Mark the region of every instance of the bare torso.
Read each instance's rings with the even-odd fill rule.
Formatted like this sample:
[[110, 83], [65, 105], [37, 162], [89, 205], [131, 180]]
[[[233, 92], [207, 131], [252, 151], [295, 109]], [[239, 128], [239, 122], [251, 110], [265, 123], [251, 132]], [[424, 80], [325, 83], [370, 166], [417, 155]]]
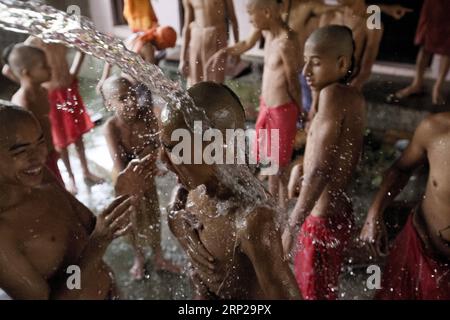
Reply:
[[210, 253], [214, 256], [216, 269], [214, 275], [208, 275], [200, 273], [201, 278], [208, 288], [208, 290], [223, 299], [264, 299], [263, 291], [260, 286], [250, 259], [240, 250], [240, 238], [246, 235], [246, 231], [237, 229], [236, 215], [240, 213], [230, 211], [223, 215], [217, 214], [216, 200], [211, 199], [197, 188], [197, 189], [190, 192], [186, 206], [186, 210], [191, 213], [202, 226], [199, 232], [201, 242]]
[[291, 61], [292, 64], [298, 64], [298, 70], [300, 73], [300, 57], [297, 53], [301, 50], [298, 42], [296, 33], [284, 29], [275, 39], [271, 34], [267, 33], [265, 34], [266, 38], [264, 61], [264, 67], [262, 87], [262, 96], [265, 102], [268, 107], [277, 107], [291, 102], [296, 101], [289, 93], [288, 87], [289, 89], [288, 81], [282, 58], [282, 50], [289, 50], [298, 57], [297, 61]]
[[39, 88], [35, 90], [27, 90], [22, 88], [12, 97], [11, 101], [15, 104], [23, 107], [32, 112], [39, 122], [43, 131], [48, 149], [50, 152], [54, 150], [53, 140], [51, 132], [51, 125], [49, 117], [50, 107], [48, 100], [48, 95], [47, 91], [43, 88]]
[[[314, 15], [313, 16], [312, 8], [317, 1], [296, 1], [292, 5], [289, 21], [289, 27], [296, 32], [297, 32], [300, 46], [299, 56], [303, 57], [303, 55], [304, 45], [307, 39], [315, 29], [319, 27], [320, 18]], [[303, 66], [303, 59], [302, 57], [301, 62]]]
[[131, 159], [142, 158], [152, 152], [156, 152], [159, 147], [159, 140], [157, 135], [158, 127], [157, 120], [153, 117], [149, 117], [146, 119], [139, 119], [131, 123], [126, 124], [121, 121], [117, 117], [113, 117], [110, 122], [111, 129], [115, 131], [115, 135], [117, 138], [117, 142], [121, 151], [125, 153], [126, 157], [131, 160]]
[[[365, 124], [365, 105], [363, 97], [353, 88], [337, 84], [335, 84], [340, 90], [343, 97], [346, 97], [346, 104], [342, 106], [343, 119], [336, 151], [335, 163], [332, 164], [331, 175], [325, 188], [314, 208], [311, 214], [315, 216], [325, 217], [333, 215], [335, 213], [351, 212], [351, 204], [350, 199], [346, 196], [346, 192], [360, 158], [363, 144], [363, 139]], [[307, 140], [308, 141], [305, 152], [304, 165], [305, 175], [313, 166], [317, 157], [314, 150], [316, 135], [321, 129], [321, 124], [327, 111], [324, 107], [322, 111], [319, 108], [312, 121]]]
[[[0, 228], [17, 246], [19, 250], [40, 275], [46, 280], [52, 289], [59, 289], [54, 287], [60, 276], [66, 275], [66, 268], [77, 261], [89, 238], [88, 232], [67, 197], [60, 188], [52, 184], [47, 184], [35, 189], [21, 201], [14, 204], [10, 204], [0, 212]], [[106, 299], [113, 285], [106, 264], [100, 264], [96, 277], [96, 281], [87, 281], [82, 283], [89, 284], [93, 288], [85, 288], [101, 299]]]
[[57, 44], [51, 43], [48, 44], [37, 38], [31, 37], [26, 40], [25, 44], [31, 45], [37, 47], [41, 49], [45, 52], [48, 64], [51, 70], [51, 80], [44, 85], [49, 91], [54, 90], [60, 88], [64, 88], [68, 87], [72, 84], [73, 78], [70, 72], [70, 68], [69, 64], [67, 60], [67, 55], [68, 51], [67, 47], [61, 44]]
[[226, 16], [226, 6], [224, 0], [188, 0], [193, 9], [194, 15], [194, 24], [198, 27], [202, 28], [215, 27], [221, 30], [226, 31], [227, 27]]
[[432, 238], [438, 236], [440, 230], [444, 230], [441, 233], [443, 239], [450, 242], [450, 229], [445, 230], [450, 224], [450, 131], [450, 113], [440, 116], [436, 125], [434, 136], [428, 139], [427, 152], [428, 161], [430, 165], [430, 171], [428, 181], [424, 198], [422, 203], [422, 207], [426, 223]]

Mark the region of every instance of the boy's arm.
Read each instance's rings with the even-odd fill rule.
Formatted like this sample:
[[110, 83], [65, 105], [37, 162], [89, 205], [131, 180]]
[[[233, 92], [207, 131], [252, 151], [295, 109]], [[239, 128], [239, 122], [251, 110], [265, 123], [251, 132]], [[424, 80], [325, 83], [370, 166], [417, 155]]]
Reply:
[[411, 142], [400, 158], [386, 171], [384, 178], [379, 190], [375, 196], [367, 216], [366, 221], [361, 232], [360, 239], [371, 244], [379, 245], [379, 234], [382, 230], [383, 222], [382, 217], [385, 210], [394, 200], [408, 182], [411, 176], [415, 170], [427, 162], [427, 140], [432, 136], [434, 124], [431, 119], [427, 118], [418, 127]]
[[20, 250], [15, 242], [11, 230], [0, 230], [0, 286], [12, 299], [23, 300], [44, 300], [49, 299], [50, 293], [50, 289], [47, 282], [30, 263]]
[[[228, 54], [234, 56], [240, 56], [247, 51], [254, 47], [260, 38], [261, 38], [262, 34], [261, 30], [255, 29], [253, 29], [251, 35], [246, 39], [226, 48], [222, 50], [221, 54]], [[218, 53], [214, 56], [215, 57]]]
[[189, 73], [188, 67], [189, 55], [189, 46], [191, 38], [191, 34], [190, 25], [194, 20], [194, 12], [189, 0], [183, 0], [184, 15], [183, 34], [183, 38], [181, 50], [180, 60], [180, 64], [179, 69], [181, 74], [186, 77]]
[[367, 41], [361, 61], [359, 72], [356, 76], [352, 81], [352, 86], [360, 90], [361, 90], [364, 85], [371, 75], [372, 69], [378, 55], [380, 43], [383, 35], [383, 29], [377, 29], [371, 30], [367, 29]]
[[187, 199], [189, 192], [184, 187], [179, 186], [176, 194], [169, 207], [168, 222], [169, 228], [189, 257], [194, 268], [194, 270], [201, 270], [206, 273], [214, 270], [214, 259], [213, 257], [204, 246], [200, 240], [195, 224], [192, 220], [191, 214], [185, 210]]
[[258, 209], [247, 218], [247, 227], [239, 237], [242, 250], [250, 259], [257, 276], [258, 281], [265, 295], [264, 299], [278, 299], [282, 300], [295, 299], [300, 299], [300, 295], [296, 281], [287, 261], [284, 260], [280, 232], [275, 226], [274, 219], [274, 212], [264, 209]]
[[316, 2], [312, 2], [311, 4], [310, 2], [311, 9], [311, 13], [316, 16], [320, 16], [327, 13], [335, 11], [342, 11], [344, 7], [345, 6], [338, 5], [340, 6], [328, 5]]
[[123, 153], [124, 153], [120, 145], [119, 138], [117, 134], [117, 130], [112, 120], [109, 120], [105, 126], [105, 136], [109, 152], [114, 164], [114, 170], [117, 174], [125, 169], [127, 165], [125, 157]]
[[298, 78], [301, 70], [300, 63], [297, 52], [290, 47], [289, 44], [285, 44], [280, 47], [281, 56], [283, 64], [284, 71], [287, 82], [288, 92], [292, 100], [296, 103], [299, 108], [299, 112], [303, 112], [300, 84]]
[[97, 94], [101, 94], [102, 87], [104, 82], [109, 78], [111, 71], [112, 68], [110, 64], [109, 63], [105, 63], [102, 74], [101, 78], [98, 83], [96, 89]]
[[320, 95], [319, 110], [326, 108], [327, 112], [323, 112], [320, 116], [321, 117], [320, 130], [316, 131], [313, 143], [309, 147], [308, 152], [311, 152], [315, 160], [311, 168], [304, 172], [304, 177], [299, 198], [290, 217], [288, 226], [283, 237], [283, 244], [286, 255], [290, 252], [292, 243], [292, 238], [297, 227], [302, 225], [303, 221], [313, 208], [330, 179], [332, 167], [336, 160], [337, 155], [336, 150], [342, 128], [343, 115], [342, 108], [346, 104], [342, 96], [342, 92], [335, 86], [331, 86], [323, 89]]
[[80, 51], [77, 51], [73, 62], [71, 67], [70, 72], [73, 77], [77, 77], [79, 73], [83, 62], [85, 57], [85, 54]]
[[227, 54], [236, 57], [240, 57], [244, 53], [252, 48], [257, 42], [260, 38], [262, 34], [261, 30], [253, 29], [252, 33], [249, 38], [246, 39], [226, 48], [220, 50], [216, 53], [208, 60], [205, 68], [215, 70], [217, 65], [221, 64], [222, 61], [226, 60]]
[[393, 5], [379, 4], [378, 6], [380, 7], [381, 11], [397, 20], [401, 19], [406, 13], [409, 13], [414, 11], [413, 9], [407, 8], [397, 4]]
[[227, 16], [231, 24], [235, 43], [239, 43], [239, 29], [238, 22], [235, 11], [233, 0], [226, 0], [225, 4], [227, 12]]

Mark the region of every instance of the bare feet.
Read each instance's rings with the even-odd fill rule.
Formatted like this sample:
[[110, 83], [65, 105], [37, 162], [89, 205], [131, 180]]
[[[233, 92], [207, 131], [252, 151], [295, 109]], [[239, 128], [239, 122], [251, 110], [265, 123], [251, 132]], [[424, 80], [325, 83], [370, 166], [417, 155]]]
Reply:
[[142, 259], [137, 257], [134, 259], [134, 263], [132, 267], [129, 272], [133, 280], [141, 280], [144, 278], [145, 274], [145, 261]]
[[101, 184], [105, 182], [105, 180], [104, 179], [93, 174], [89, 172], [89, 173], [84, 174], [84, 181], [86, 184], [87, 185], [92, 185]]
[[441, 88], [438, 86], [434, 86], [432, 94], [432, 103], [435, 105], [441, 105], [445, 104], [445, 101], [443, 97]]
[[409, 97], [413, 95], [417, 95], [421, 94], [425, 91], [424, 90], [422, 85], [413, 84], [401, 90], [400, 90], [393, 94], [388, 95], [387, 99], [389, 103], [390, 102], [397, 102], [401, 99], [403, 99]]
[[420, 94], [424, 92], [423, 86], [421, 85], [420, 85], [413, 84], [403, 89], [396, 92], [395, 95], [400, 99], [408, 97], [412, 95], [415, 95]]
[[78, 192], [78, 190], [76, 186], [75, 178], [72, 176], [70, 177], [69, 178], [69, 182], [64, 184], [66, 185], [66, 190], [72, 194], [72, 195], [76, 195]]
[[177, 274], [182, 272], [181, 267], [176, 265], [169, 260], [165, 259], [160, 255], [157, 255], [155, 258], [155, 269], [158, 271], [166, 271]]

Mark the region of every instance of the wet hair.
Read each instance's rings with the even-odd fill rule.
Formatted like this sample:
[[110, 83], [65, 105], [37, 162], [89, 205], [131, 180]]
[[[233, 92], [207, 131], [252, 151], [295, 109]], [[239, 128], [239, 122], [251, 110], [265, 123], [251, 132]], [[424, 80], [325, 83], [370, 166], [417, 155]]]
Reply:
[[341, 56], [342, 55], [347, 56], [350, 60], [350, 66], [347, 72], [345, 77], [340, 81], [343, 83], [348, 83], [353, 76], [354, 69], [355, 65], [355, 42], [353, 37], [353, 33], [351, 29], [345, 26], [335, 25], [331, 25], [319, 28], [314, 31], [307, 40], [315, 43], [319, 43], [322, 48], [327, 51], [334, 52]]
[[27, 69], [31, 69], [37, 63], [46, 59], [44, 51], [38, 48], [20, 43], [13, 46], [11, 50], [7, 56], [7, 60], [10, 67], [14, 74], [19, 77], [22, 70]]

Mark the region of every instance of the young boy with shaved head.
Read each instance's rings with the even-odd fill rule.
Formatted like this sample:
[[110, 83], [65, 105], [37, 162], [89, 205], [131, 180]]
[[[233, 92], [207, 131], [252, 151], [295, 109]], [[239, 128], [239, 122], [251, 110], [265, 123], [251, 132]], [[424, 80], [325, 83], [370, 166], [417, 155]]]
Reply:
[[344, 6], [343, 11], [336, 11], [327, 13], [321, 16], [320, 26], [337, 25], [346, 26], [352, 30], [355, 44], [355, 63], [351, 83], [357, 89], [361, 90], [371, 75], [373, 64], [375, 63], [379, 50], [380, 43], [383, 35], [383, 27], [373, 29], [369, 29], [367, 25], [367, 8], [365, 0], [339, 0], [338, 3]]
[[303, 72], [309, 85], [318, 98], [317, 105], [313, 106], [317, 111], [309, 128], [304, 159], [304, 178], [296, 205], [289, 219], [289, 223], [283, 235], [283, 244], [286, 255], [290, 254], [294, 238], [297, 234], [298, 251], [295, 256], [295, 271], [298, 284], [305, 299], [336, 299], [339, 273], [344, 260], [344, 250], [351, 240], [353, 227], [352, 204], [346, 192], [361, 156], [365, 119], [365, 102], [358, 90], [348, 85], [347, 81], [351, 75], [354, 49], [351, 29], [340, 26], [329, 26], [315, 30], [305, 43], [305, 64]]
[[[194, 152], [204, 153], [207, 145], [194, 146], [191, 152], [183, 149], [183, 155], [178, 155], [176, 151], [179, 142], [171, 139], [177, 129], [185, 129], [192, 135], [192, 123], [203, 119], [192, 118], [192, 115], [185, 116], [181, 110], [167, 106], [162, 113], [161, 142], [165, 150], [164, 157], [169, 169], [176, 173], [181, 183], [189, 193], [185, 199], [186, 207], [170, 214], [170, 223], [171, 229], [189, 256], [193, 267], [192, 278], [199, 294], [202, 298], [219, 299], [295, 299], [300, 297], [293, 274], [283, 256], [282, 251], [279, 218], [274, 210], [270, 207], [271, 199], [260, 184], [249, 186], [254, 190], [259, 190], [259, 199], [249, 196], [243, 191], [249, 188], [243, 176], [254, 178], [246, 165], [242, 165], [238, 177], [229, 179], [231, 174], [237, 174], [238, 164], [206, 164], [204, 158], [201, 164], [194, 164], [193, 157]], [[188, 91], [196, 106], [204, 110], [212, 128], [224, 133], [228, 130], [243, 129], [245, 120], [244, 111], [239, 100], [233, 92], [225, 86], [208, 82], [193, 87]], [[178, 157], [187, 157], [186, 161], [179, 161]], [[224, 143], [221, 148], [227, 149]]]
[[[132, 186], [122, 186], [125, 190], [116, 189], [117, 195], [132, 194], [138, 198], [138, 213], [133, 222], [133, 228], [130, 239], [135, 252], [134, 264], [129, 271], [134, 280], [142, 280], [145, 275], [145, 247], [151, 247], [156, 269], [179, 273], [180, 269], [164, 258], [161, 246], [161, 217], [158, 196], [154, 178], [156, 174], [156, 160], [159, 153], [158, 122], [151, 109], [153, 102], [146, 100], [143, 106], [139, 102], [136, 90], [128, 79], [121, 77], [114, 76], [109, 78], [104, 82], [101, 92], [107, 108], [114, 111], [115, 115], [105, 123], [105, 134], [111, 157], [114, 163], [113, 176], [114, 183], [119, 173], [124, 171], [133, 161], [145, 159], [148, 164], [145, 174], [149, 175], [144, 184], [139, 184], [135, 181], [131, 181]], [[131, 193], [127, 190], [136, 190]]]
[[8, 62], [13, 73], [20, 82], [20, 89], [16, 92], [12, 98], [12, 102], [17, 105], [23, 107], [32, 112], [40, 124], [45, 136], [48, 152], [47, 166], [62, 184], [64, 184], [57, 165], [59, 155], [56, 151], [52, 140], [51, 127], [49, 116], [50, 108], [47, 90], [41, 85], [50, 80], [51, 74], [51, 70], [47, 63], [45, 53], [40, 49], [22, 44], [18, 44], [13, 47], [8, 57]]
[[[298, 76], [301, 70], [301, 58], [299, 54], [301, 50], [297, 34], [289, 28], [283, 20], [281, 15], [282, 7], [281, 1], [271, 0], [249, 0], [247, 8], [251, 21], [256, 30], [262, 30], [266, 39], [264, 58], [264, 68], [259, 115], [256, 124], [256, 136], [258, 141], [256, 145], [256, 155], [258, 160], [263, 160], [263, 155], [271, 155], [272, 144], [279, 147], [279, 158], [271, 160], [276, 162], [279, 168], [277, 174], [269, 176], [269, 189], [273, 196], [278, 200], [280, 207], [285, 208], [288, 196], [287, 188], [289, 176], [289, 165], [291, 161], [294, 141], [297, 130], [297, 121], [302, 111], [301, 104], [301, 94]], [[237, 46], [227, 48], [218, 53], [211, 59], [210, 64], [217, 67], [224, 54], [240, 55], [252, 47], [241, 44]], [[270, 135], [265, 139], [264, 131], [278, 130], [279, 134], [278, 142]], [[257, 38], [252, 38], [251, 43]], [[259, 32], [255, 31], [254, 36]]]
[[386, 209], [408, 182], [415, 170], [425, 165], [429, 165], [429, 175], [425, 193], [417, 207], [410, 214], [406, 224], [394, 242], [384, 269], [381, 290], [377, 290], [375, 299], [398, 300], [450, 300], [450, 172], [449, 168], [450, 150], [450, 112], [444, 112], [427, 117], [418, 127], [409, 145], [402, 155], [386, 173], [382, 184], [369, 210], [360, 238], [372, 248], [375, 256], [383, 245], [381, 240], [385, 233], [383, 214]]
[[[92, 213], [59, 185], [52, 176], [47, 174], [45, 166], [48, 151], [43, 131], [35, 117], [28, 111], [23, 108], [3, 104], [0, 100], [0, 271], [0, 286], [11, 298], [20, 300], [27, 299], [39, 300], [52, 299], [111, 299], [117, 297], [112, 272], [103, 260], [103, 256], [112, 240], [123, 235], [129, 230], [130, 215], [133, 210], [131, 197], [122, 197], [117, 199], [102, 213], [96, 219]], [[78, 290], [73, 290], [66, 284], [77, 267], [80, 273], [80, 286]]]

